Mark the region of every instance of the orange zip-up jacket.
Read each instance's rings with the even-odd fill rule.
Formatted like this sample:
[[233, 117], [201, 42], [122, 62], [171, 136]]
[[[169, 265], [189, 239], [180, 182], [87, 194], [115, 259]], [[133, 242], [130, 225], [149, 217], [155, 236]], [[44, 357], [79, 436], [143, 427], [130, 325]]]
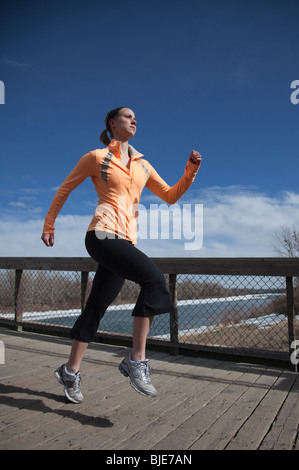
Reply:
[[129, 151], [131, 156], [130, 169], [121, 164], [120, 142], [113, 139], [108, 147], [91, 151], [81, 158], [56, 192], [44, 222], [43, 233], [54, 233], [54, 223], [56, 218], [71, 192], [88, 177], [91, 177], [99, 199], [99, 203], [87, 231], [97, 230], [112, 233], [135, 244], [137, 240], [137, 228], [138, 206], [143, 188], [146, 187], [168, 204], [174, 204], [187, 190], [191, 186], [199, 166], [188, 161], [183, 175], [175, 185], [171, 187], [161, 178], [149, 162], [143, 158], [142, 154], [129, 145]]

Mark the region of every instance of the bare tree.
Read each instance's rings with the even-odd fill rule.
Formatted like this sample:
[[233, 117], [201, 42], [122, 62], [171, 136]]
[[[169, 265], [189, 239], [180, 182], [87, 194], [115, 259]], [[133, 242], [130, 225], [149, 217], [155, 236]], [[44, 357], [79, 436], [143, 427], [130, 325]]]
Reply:
[[274, 249], [279, 256], [295, 257], [299, 257], [299, 229], [294, 226], [293, 227], [285, 226], [281, 226], [279, 230], [275, 233], [274, 238]]

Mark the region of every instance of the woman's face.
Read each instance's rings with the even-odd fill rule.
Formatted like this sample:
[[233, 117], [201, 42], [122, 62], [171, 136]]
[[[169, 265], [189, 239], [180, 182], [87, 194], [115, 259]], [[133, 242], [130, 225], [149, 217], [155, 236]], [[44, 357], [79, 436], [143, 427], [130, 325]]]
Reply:
[[109, 120], [110, 127], [112, 131], [113, 138], [117, 140], [128, 140], [135, 135], [136, 131], [136, 123], [137, 123], [134, 112], [128, 108], [122, 108], [119, 112], [114, 118]]

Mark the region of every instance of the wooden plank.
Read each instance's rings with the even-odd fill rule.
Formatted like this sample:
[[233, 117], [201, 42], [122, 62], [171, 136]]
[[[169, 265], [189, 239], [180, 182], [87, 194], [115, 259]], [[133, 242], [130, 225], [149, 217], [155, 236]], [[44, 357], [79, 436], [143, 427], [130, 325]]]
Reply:
[[19, 322], [22, 320], [23, 310], [23, 282], [22, 278], [23, 270], [21, 269], [16, 269], [15, 274], [15, 283], [14, 302], [15, 318], [15, 322]]
[[236, 435], [232, 439], [226, 448], [228, 450], [258, 450], [263, 440], [267, 434], [278, 413], [288, 394], [295, 380], [296, 374], [287, 371], [282, 373], [276, 382], [249, 418], [240, 429]]
[[[221, 377], [224, 378], [224, 371], [218, 368], [220, 364], [212, 366], [213, 363], [206, 362], [201, 368], [200, 363], [191, 367], [187, 362], [182, 368], [180, 363], [173, 370], [173, 380], [165, 382], [165, 377], [168, 373], [168, 368], [162, 378], [161, 384], [154, 382], [157, 387], [159, 395], [155, 401], [151, 400], [152, 406], [146, 410], [142, 407], [137, 415], [134, 410], [134, 403], [131, 403], [124, 412], [127, 417], [126, 422], [130, 423], [118, 437], [114, 437], [110, 444], [111, 448], [115, 448], [124, 450], [135, 449], [150, 449], [165, 436], [191, 415], [202, 400], [210, 400], [211, 392], [210, 388], [211, 384], [210, 381], [214, 378], [221, 388]], [[230, 364], [225, 372], [226, 376], [236, 373], [234, 365]], [[97, 449], [108, 449], [106, 442], [105, 446], [98, 445]], [[185, 436], [179, 438], [181, 445], [184, 442]], [[138, 419], [132, 420], [129, 416], [133, 416]], [[207, 370], [208, 365], [211, 364], [211, 368]], [[242, 373], [238, 370], [238, 374]]]
[[298, 258], [178, 258], [168, 259], [153, 259], [164, 272], [180, 274], [194, 274], [235, 275], [288, 276], [299, 276], [299, 262]]
[[[169, 291], [172, 303], [174, 307], [169, 316], [170, 322], [170, 342], [175, 344], [179, 344], [178, 334], [179, 330], [178, 325], [178, 318], [177, 295], [177, 274], [169, 274]], [[169, 351], [174, 355], [178, 354], [178, 347], [175, 347]]]
[[[88, 415], [91, 419], [82, 423], [85, 426], [86, 432], [82, 433], [82, 425], [77, 426], [70, 420], [71, 433], [66, 427], [64, 432], [60, 422], [56, 420], [53, 423], [53, 429], [49, 422], [46, 428], [42, 427], [39, 431], [46, 432], [46, 438], [43, 443], [37, 441], [36, 433], [31, 433], [30, 436], [23, 436], [21, 440], [18, 440], [18, 445], [25, 445], [29, 442], [36, 449], [56, 449], [75, 448], [92, 449], [109, 441], [113, 441], [112, 445], [114, 449], [114, 439], [120, 436], [124, 436], [122, 431], [123, 427], [127, 427], [131, 420], [132, 416], [137, 417], [140, 412], [144, 416], [149, 408], [149, 415], [151, 412], [151, 407], [156, 404], [150, 399], [137, 394], [129, 385], [128, 380], [119, 374], [117, 370], [113, 370], [110, 365], [110, 372], [108, 377], [103, 376], [101, 367], [101, 381], [95, 380], [95, 375], [94, 373], [87, 377], [84, 372], [84, 379], [85, 387], [91, 379], [96, 385], [94, 393], [90, 395], [90, 387], [88, 387], [88, 393], [83, 403], [75, 406], [75, 411], [77, 416], [85, 420]], [[166, 369], [168, 362], [162, 364], [162, 369]], [[103, 397], [103, 386], [108, 390]], [[168, 380], [174, 380], [174, 376], [169, 376]], [[66, 424], [65, 417], [61, 411], [62, 418]], [[107, 388], [107, 384], [110, 380], [110, 388]], [[97, 413], [101, 413], [101, 421]], [[109, 422], [113, 423], [113, 427], [109, 426]], [[175, 367], [175, 365], [170, 365], [170, 369]], [[117, 365], [120, 360], [116, 357]], [[172, 364], [178, 362], [174, 359]], [[106, 427], [104, 419], [106, 419]]]
[[[59, 438], [55, 443], [51, 442], [47, 442], [47, 447], [54, 445], [56, 449], [64, 449], [67, 445], [73, 449], [95, 449], [99, 448], [104, 449], [117, 449], [122, 448], [121, 442], [130, 436], [135, 425], [142, 426], [149, 419], [153, 412], [153, 406], [156, 413], [160, 414], [161, 410], [161, 401], [142, 396], [134, 391], [129, 385], [128, 380], [125, 380], [122, 387], [117, 387], [117, 394], [113, 397], [110, 393], [104, 403], [106, 416], [113, 422], [113, 429], [105, 431], [99, 435], [99, 429], [95, 428], [90, 428], [88, 434], [82, 435], [82, 429], [73, 430], [71, 436], [68, 434]], [[170, 375], [167, 378], [168, 367], [175, 372], [177, 367], [180, 367], [176, 360], [172, 362], [163, 364], [159, 371], [165, 371], [165, 378], [164, 385], [166, 392], [169, 388], [170, 384], [174, 381], [174, 377]], [[164, 407], [169, 405], [169, 399], [164, 403]], [[159, 387], [160, 394], [163, 393], [163, 388]]]
[[277, 376], [281, 373], [278, 370], [266, 369], [265, 372], [258, 376], [256, 381], [244, 391], [231, 407], [226, 410], [207, 430], [203, 435], [190, 446], [189, 450], [224, 450], [227, 445], [247, 419], [258, 406], [260, 402], [267, 393], [269, 389], [277, 379]]
[[[299, 258], [151, 258], [164, 273], [181, 274], [205, 274], [224, 275], [283, 276], [299, 276]], [[0, 260], [0, 269], [24, 269], [70, 271], [95, 271], [97, 267], [97, 263], [90, 258], [70, 258], [66, 257], [60, 258], [48, 258], [34, 257], [30, 258], [10, 257], [2, 257]]]
[[16, 269], [39, 270], [69, 271], [96, 271], [97, 267], [97, 263], [90, 258], [86, 257], [59, 257], [55, 258], [30, 257], [25, 258], [17, 257], [10, 257], [4, 258], [0, 258], [0, 269]]
[[215, 378], [204, 393], [198, 393], [197, 398], [197, 405], [193, 405], [193, 412], [185, 417], [184, 421], [177, 426], [155, 445], [153, 449], [183, 450], [188, 449], [227, 411], [244, 392], [247, 388], [251, 386], [263, 372], [265, 368], [247, 368], [244, 364], [234, 370], [226, 373], [226, 377], [218, 378], [215, 373]]
[[298, 433], [299, 411], [299, 377], [297, 374], [296, 380], [271, 427], [268, 433], [262, 442], [259, 450], [293, 450]]
[[[5, 369], [10, 369], [8, 380], [10, 388], [1, 389], [1, 403], [7, 392], [11, 401], [10, 405], [12, 413], [6, 414], [5, 421], [10, 425], [5, 428], [2, 424], [0, 444], [1, 448], [28, 449], [38, 445], [45, 437], [56, 436], [64, 428], [66, 433], [68, 428], [80, 426], [95, 417], [84, 412], [80, 413], [80, 407], [75, 410], [70, 409], [71, 405], [66, 403], [63, 393], [63, 389], [53, 377], [54, 365], [50, 368], [49, 376], [49, 363], [59, 360], [55, 367], [64, 360], [60, 357], [62, 352], [65, 360], [69, 351], [68, 341], [64, 346], [57, 347], [58, 342], [45, 341], [35, 342], [36, 350], [30, 347], [30, 341], [23, 341], [19, 338], [18, 348], [11, 348], [13, 341], [9, 341], [5, 336], [7, 344], [9, 342], [7, 362]], [[95, 364], [93, 360], [89, 367], [92, 371], [91, 375], [94, 379], [95, 390], [93, 394], [89, 392], [82, 405], [81, 410], [89, 404], [95, 402], [94, 393], [98, 397], [99, 389], [107, 386], [107, 377], [114, 376], [114, 389], [119, 390], [119, 383], [124, 380], [120, 373], [111, 374], [111, 365], [101, 366], [101, 382], [95, 374]], [[101, 358], [111, 360], [111, 353], [105, 354], [105, 347]], [[15, 415], [15, 423], [7, 420], [7, 416], [11, 417]], [[41, 368], [38, 364], [43, 365], [43, 371], [48, 370], [48, 374], [41, 374]], [[98, 420], [98, 424], [103, 426], [110, 423]], [[84, 364], [84, 373], [88, 377], [86, 364]], [[26, 373], [20, 376], [21, 366]], [[63, 419], [67, 427], [60, 425]], [[113, 348], [114, 352], [122, 348]], [[65, 418], [70, 418], [69, 424]], [[40, 389], [35, 389], [38, 384]], [[39, 350], [39, 344], [43, 347]], [[89, 352], [86, 359], [87, 364]]]
[[0, 329], [0, 338], [6, 345], [6, 363], [0, 366], [1, 375], [0, 398], [0, 449], [51, 449], [158, 450], [251, 448], [256, 449], [296, 449], [299, 412], [299, 376], [293, 372], [250, 364], [245, 364], [200, 358], [170, 356], [164, 353], [150, 352], [153, 371], [152, 380], [158, 391], [157, 398], [145, 397], [135, 392], [129, 384], [129, 379], [118, 372], [118, 365], [128, 350], [118, 346], [90, 344], [82, 365], [84, 402], [78, 405], [67, 403], [63, 394], [63, 389], [53, 377], [53, 370], [67, 359], [71, 344], [69, 340], [28, 333], [18, 333]]

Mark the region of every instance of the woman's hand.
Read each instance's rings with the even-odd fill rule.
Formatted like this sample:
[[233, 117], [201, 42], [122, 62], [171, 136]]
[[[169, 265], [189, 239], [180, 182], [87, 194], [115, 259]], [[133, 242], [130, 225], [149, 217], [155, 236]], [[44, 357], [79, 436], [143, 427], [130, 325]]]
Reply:
[[199, 166], [200, 166], [202, 158], [198, 151], [193, 150], [190, 154], [189, 159], [189, 161]]
[[46, 246], [53, 246], [54, 244], [54, 233], [43, 233], [41, 237], [42, 241], [44, 242]]

